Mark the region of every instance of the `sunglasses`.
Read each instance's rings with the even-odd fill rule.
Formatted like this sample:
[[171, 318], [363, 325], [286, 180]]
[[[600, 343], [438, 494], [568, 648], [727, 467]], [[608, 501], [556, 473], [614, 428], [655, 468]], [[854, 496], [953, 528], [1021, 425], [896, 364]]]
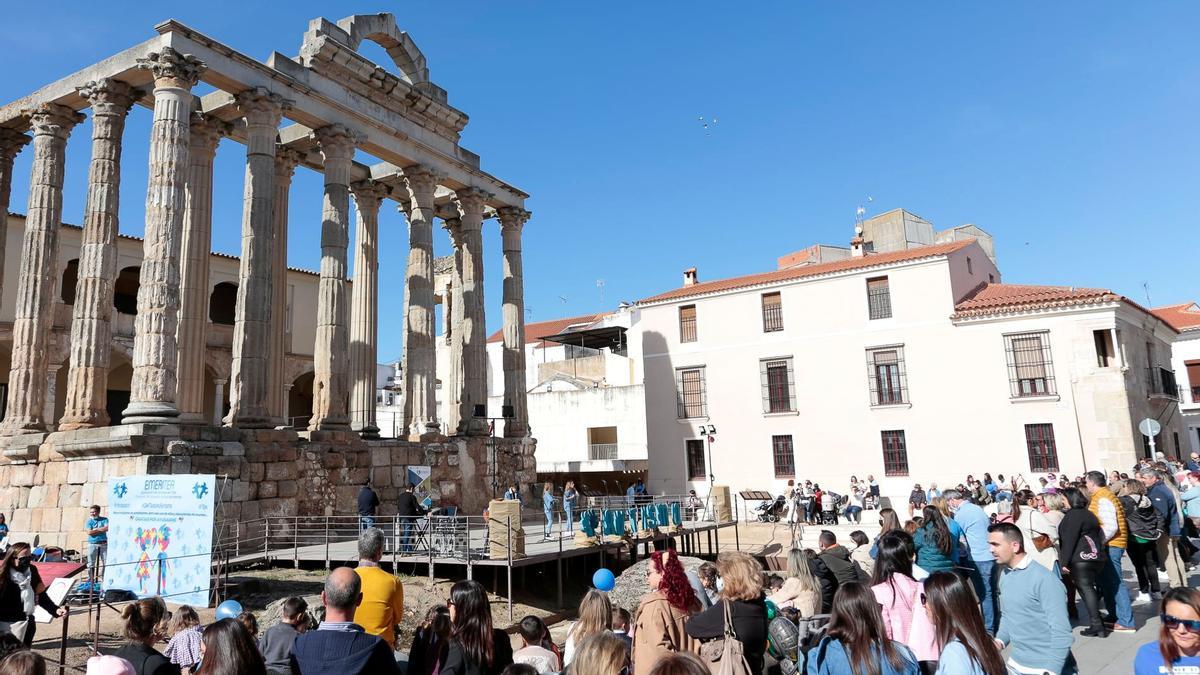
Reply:
[[1200, 634], [1200, 620], [1190, 620], [1178, 618], [1165, 613], [1161, 613], [1160, 618], [1161, 622], [1169, 629], [1174, 629], [1182, 624], [1189, 632]]

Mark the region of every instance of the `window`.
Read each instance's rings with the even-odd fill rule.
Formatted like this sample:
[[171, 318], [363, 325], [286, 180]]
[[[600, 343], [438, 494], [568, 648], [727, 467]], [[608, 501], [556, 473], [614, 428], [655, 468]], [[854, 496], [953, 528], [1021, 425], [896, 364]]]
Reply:
[[989, 283], [995, 283], [995, 278], [993, 274], [989, 273], [988, 276]]
[[876, 406], [908, 403], [906, 375], [904, 365], [903, 345], [896, 346], [880, 347], [867, 349], [867, 355], [871, 405]]
[[1004, 335], [1005, 340], [1011, 393], [1012, 398], [1052, 395], [1056, 393], [1049, 340], [1047, 331]]
[[678, 407], [678, 415], [679, 419], [700, 418], [706, 417], [706, 404], [704, 374], [704, 367], [698, 368], [684, 368], [676, 370]]
[[1026, 424], [1025, 431], [1031, 472], [1059, 472], [1059, 467], [1052, 424]]
[[1116, 365], [1114, 357], [1116, 351], [1113, 349], [1112, 332], [1108, 329], [1093, 330], [1096, 355], [1097, 357], [1097, 366], [1101, 368], [1106, 368]]
[[704, 445], [705, 441], [701, 439], [686, 440], [686, 457], [688, 480], [704, 480], [706, 476]]
[[794, 379], [791, 357], [776, 359], [766, 359], [760, 361], [760, 378], [762, 385], [763, 407], [764, 413], [774, 413], [791, 412], [795, 410]]
[[967, 256], [966, 259], [966, 265], [968, 272], [968, 274], [973, 275], [973, 263], [971, 257]]
[[905, 434], [903, 430], [881, 431], [885, 476], [907, 476], [909, 472], [906, 447]]
[[869, 316], [871, 320], [891, 318], [892, 314], [889, 285], [887, 277], [867, 279], [867, 285], [869, 312]]
[[791, 435], [774, 435], [772, 439], [772, 445], [774, 472], [776, 478], [795, 478], [793, 443]]
[[783, 325], [781, 295], [779, 292], [762, 294], [762, 308], [763, 332], [774, 332], [783, 330]]
[[680, 342], [686, 343], [697, 341], [696, 318], [696, 305], [680, 306], [679, 313], [680, 335]]
[[1194, 403], [1200, 403], [1200, 360], [1189, 360], [1184, 362], [1185, 367], [1188, 380], [1187, 386], [1190, 390], [1191, 394], [1191, 401]]

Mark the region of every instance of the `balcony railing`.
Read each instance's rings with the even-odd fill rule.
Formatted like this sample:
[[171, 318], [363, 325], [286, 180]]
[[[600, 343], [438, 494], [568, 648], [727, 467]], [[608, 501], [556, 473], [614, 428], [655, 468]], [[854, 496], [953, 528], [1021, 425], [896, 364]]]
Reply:
[[1176, 381], [1174, 372], [1163, 368], [1149, 368], [1147, 373], [1148, 379], [1148, 397], [1153, 398], [1164, 398], [1179, 401], [1181, 397], [1181, 391]]
[[596, 444], [594, 443], [589, 445], [589, 460], [616, 460], [618, 457], [618, 443], [610, 443]]

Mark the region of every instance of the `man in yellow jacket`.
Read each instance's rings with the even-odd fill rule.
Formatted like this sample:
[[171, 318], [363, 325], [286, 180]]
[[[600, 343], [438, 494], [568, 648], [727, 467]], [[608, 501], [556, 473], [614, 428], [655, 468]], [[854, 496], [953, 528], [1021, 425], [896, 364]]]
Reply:
[[1085, 488], [1090, 498], [1089, 509], [1098, 519], [1107, 542], [1109, 563], [1101, 573], [1099, 585], [1108, 611], [1115, 619], [1114, 632], [1130, 633], [1136, 631], [1129, 592], [1122, 579], [1121, 565], [1127, 544], [1128, 526], [1121, 503], [1106, 485], [1107, 479], [1102, 471], [1089, 471], [1085, 478]]
[[358, 542], [360, 560], [355, 570], [361, 580], [362, 601], [355, 614], [355, 622], [363, 628], [366, 633], [380, 637], [395, 651], [397, 640], [397, 625], [401, 622], [403, 614], [403, 586], [397, 577], [379, 568], [378, 564], [383, 555], [384, 535], [380, 529], [371, 527], [363, 531]]

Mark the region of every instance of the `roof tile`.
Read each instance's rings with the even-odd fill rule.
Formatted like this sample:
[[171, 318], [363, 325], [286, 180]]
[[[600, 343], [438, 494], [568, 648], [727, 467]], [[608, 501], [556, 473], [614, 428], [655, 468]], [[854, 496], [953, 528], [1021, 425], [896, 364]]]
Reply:
[[1186, 331], [1200, 330], [1200, 305], [1193, 301], [1156, 308], [1149, 311], [1180, 332]]
[[[560, 334], [570, 326], [578, 324], [591, 324], [608, 315], [608, 313], [600, 313], [574, 317], [562, 318], [525, 324], [525, 344], [536, 343], [540, 347], [547, 344], [539, 338]], [[503, 338], [503, 331], [499, 330], [490, 335], [487, 341], [491, 343], [501, 342]]]

